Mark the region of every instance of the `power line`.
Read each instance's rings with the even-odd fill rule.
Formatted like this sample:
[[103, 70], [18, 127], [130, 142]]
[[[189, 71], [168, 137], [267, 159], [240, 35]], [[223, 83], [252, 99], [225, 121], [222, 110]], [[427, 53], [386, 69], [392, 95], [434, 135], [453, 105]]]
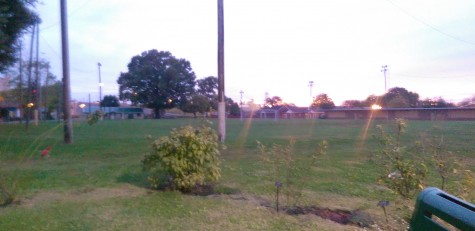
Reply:
[[402, 8], [395, 4], [390, 0], [386, 0], [390, 3], [395, 7], [405, 14], [410, 17], [429, 28], [441, 34], [451, 38], [460, 42], [475, 46], [475, 43], [459, 38], [443, 31], [427, 23], [411, 14]]
[[[73, 16], [80, 10], [91, 2], [93, 0], [88, 0], [81, 5], [75, 9], [70, 13], [66, 16], [69, 18]], [[49, 25], [42, 28], [42, 30], [46, 30], [54, 27], [60, 24], [60, 21], [57, 21]]]

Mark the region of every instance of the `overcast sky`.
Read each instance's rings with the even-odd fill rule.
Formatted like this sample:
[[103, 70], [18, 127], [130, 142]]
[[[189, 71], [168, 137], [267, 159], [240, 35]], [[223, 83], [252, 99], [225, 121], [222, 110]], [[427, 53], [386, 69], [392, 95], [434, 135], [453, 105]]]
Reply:
[[[403, 87], [419, 94], [421, 98], [442, 97], [450, 101], [457, 102], [475, 94], [475, 0], [360, 0], [224, 0], [225, 34], [225, 67], [226, 95], [239, 102], [241, 89], [245, 100], [253, 99], [258, 103], [262, 102], [266, 93], [270, 96], [280, 96], [285, 101], [306, 107], [311, 101], [310, 94], [327, 93], [338, 105], [344, 100], [354, 99], [363, 100], [370, 94], [383, 94], [385, 82], [381, 66], [388, 65], [387, 87]], [[98, 101], [98, 61], [102, 64], [103, 95], [111, 94], [118, 95], [117, 79], [121, 72], [125, 72], [132, 57], [150, 49], [169, 51], [177, 58], [183, 58], [189, 61], [197, 77], [217, 76], [217, 0], [99, 0], [69, 0], [68, 5], [69, 34], [72, 99], [85, 101], [90, 93], [92, 101]], [[61, 79], [61, 57], [59, 11], [59, 0], [48, 0], [37, 6], [42, 20], [40, 27], [40, 48], [43, 58], [51, 62], [53, 73]], [[309, 81], [315, 82], [310, 92]]]

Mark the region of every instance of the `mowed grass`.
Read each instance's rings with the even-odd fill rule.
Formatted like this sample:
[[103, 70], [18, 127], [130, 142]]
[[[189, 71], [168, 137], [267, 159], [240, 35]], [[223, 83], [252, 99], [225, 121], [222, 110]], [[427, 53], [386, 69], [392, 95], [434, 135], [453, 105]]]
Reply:
[[[0, 124], [0, 177], [14, 180], [16, 184], [18, 203], [0, 209], [0, 230], [318, 230], [355, 230], [356, 226], [344, 226], [313, 216], [289, 216], [260, 205], [261, 200], [273, 201], [274, 185], [269, 166], [261, 161], [256, 141], [269, 145], [274, 143], [284, 145], [288, 143], [289, 137], [296, 138], [295, 154], [298, 159], [304, 161], [313, 153], [318, 142], [324, 139], [329, 142], [328, 154], [321, 158], [316, 166], [306, 170], [301, 204], [365, 211], [377, 221], [384, 220], [382, 212], [375, 204], [384, 198], [392, 201], [397, 197], [375, 182], [382, 169], [368, 159], [377, 146], [374, 137], [376, 124], [382, 124], [390, 132], [394, 127], [394, 121], [320, 120], [246, 120], [227, 120], [227, 131], [226, 148], [222, 153], [222, 178], [216, 187], [230, 191], [239, 192], [239, 196], [231, 195], [200, 197], [171, 192], [149, 190], [141, 164], [142, 157], [149, 151], [149, 137], [155, 138], [168, 134], [172, 128], [189, 124], [198, 125], [206, 122], [199, 119], [141, 120], [106, 121], [90, 126], [83, 122], [74, 122], [74, 143], [70, 145], [62, 144], [62, 124], [51, 122], [42, 123], [37, 127], [31, 125], [28, 131], [20, 124]], [[409, 144], [424, 135], [438, 132], [443, 135], [448, 148], [466, 159], [467, 166], [475, 171], [475, 121], [408, 121], [408, 130], [403, 139]], [[42, 159], [40, 153], [47, 146], [53, 147], [49, 158]], [[438, 179], [432, 175], [427, 184], [438, 186]], [[217, 128], [217, 120], [211, 125]], [[395, 217], [398, 211], [392, 210]]]

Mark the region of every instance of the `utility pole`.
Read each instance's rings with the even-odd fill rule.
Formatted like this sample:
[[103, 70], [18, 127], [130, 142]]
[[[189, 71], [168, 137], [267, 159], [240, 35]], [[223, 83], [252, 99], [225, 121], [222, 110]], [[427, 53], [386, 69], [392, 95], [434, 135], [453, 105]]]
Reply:
[[309, 84], [308, 85], [310, 89], [310, 97], [313, 98], [312, 95], [312, 90], [314, 82], [315, 81], [309, 81]]
[[64, 141], [67, 145], [73, 143], [73, 132], [71, 112], [70, 105], [71, 98], [70, 91], [69, 54], [68, 35], [67, 8], [67, 0], [60, 0], [61, 29], [62, 53], [63, 86], [63, 102], [64, 124]]
[[385, 94], [387, 91], [387, 86], [386, 75], [388, 68], [387, 70], [387, 65], [383, 65], [381, 71], [382, 72], [384, 73], [385, 87]]
[[32, 92], [33, 90], [31, 81], [32, 75], [31, 77], [32, 71], [33, 53], [34, 39], [35, 37], [36, 23], [33, 27], [31, 40], [30, 45], [30, 53], [28, 67], [28, 72], [27, 91], [27, 107], [25, 115], [26, 115], [26, 122], [25, 127], [27, 131], [29, 127], [29, 122], [31, 114], [31, 109], [32, 103], [31, 105], [32, 96]]
[[23, 119], [24, 112], [23, 93], [23, 67], [22, 62], [23, 64], [22, 51], [22, 43], [20, 40], [19, 49], [19, 109], [20, 109], [19, 113], [20, 123], [22, 123]]
[[36, 38], [36, 53], [35, 74], [35, 95], [34, 118], [34, 122], [35, 126], [38, 126], [39, 113], [41, 109], [41, 86], [39, 72], [39, 23], [36, 24], [37, 29]]
[[101, 66], [102, 66], [100, 62], [98, 62], [97, 65], [98, 65], [98, 69], [99, 83], [99, 105], [101, 112], [102, 110], [101, 102], [102, 100], [102, 88], [101, 73]]
[[226, 131], [225, 133], [226, 128], [225, 123], [225, 94], [224, 89], [225, 91], [224, 70], [224, 21], [223, 4], [223, 0], [217, 0], [218, 10], [218, 125], [219, 129], [218, 133], [220, 141], [224, 143], [225, 139]]
[[240, 93], [240, 97], [241, 95], [240, 100], [240, 118], [242, 122], [243, 120], [243, 112], [242, 107], [243, 103], [242, 99], [243, 101], [243, 93], [244, 93], [241, 89]]

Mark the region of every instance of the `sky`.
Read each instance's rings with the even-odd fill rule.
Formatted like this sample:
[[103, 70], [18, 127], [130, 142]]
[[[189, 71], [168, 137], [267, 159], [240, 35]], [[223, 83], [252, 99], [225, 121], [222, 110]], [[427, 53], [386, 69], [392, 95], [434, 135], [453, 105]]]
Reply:
[[[225, 54], [225, 95], [239, 102], [241, 95], [245, 101], [263, 102], [265, 96], [280, 96], [284, 102], [293, 103], [299, 106], [308, 106], [314, 96], [325, 92], [338, 105], [345, 100], [363, 100], [371, 94], [382, 95], [385, 91], [385, 78], [381, 67], [387, 64], [386, 81], [387, 88], [402, 87], [419, 94], [421, 99], [439, 97], [455, 103], [475, 95], [475, 13], [475, 0], [360, 0], [224, 0]], [[92, 102], [99, 99], [99, 72], [97, 63], [101, 62], [102, 95], [118, 95], [118, 86], [116, 82], [121, 72], [127, 72], [127, 66], [132, 57], [152, 49], [171, 52], [176, 58], [183, 58], [189, 61], [198, 79], [217, 75], [217, 0], [134, 0], [69, 0], [68, 7], [69, 49], [72, 98], [81, 101], [87, 101], [90, 94]], [[40, 56], [51, 62], [51, 72], [62, 79], [60, 29], [59, 0], [45, 0], [36, 6], [42, 20], [40, 26]], [[313, 81], [313, 86], [309, 87], [309, 81]]]

